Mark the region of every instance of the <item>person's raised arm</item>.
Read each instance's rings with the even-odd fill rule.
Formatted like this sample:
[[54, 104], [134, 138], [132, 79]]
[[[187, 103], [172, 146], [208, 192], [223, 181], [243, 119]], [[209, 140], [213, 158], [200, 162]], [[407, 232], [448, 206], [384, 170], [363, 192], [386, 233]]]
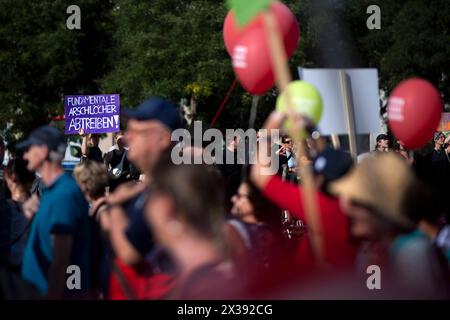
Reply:
[[[294, 216], [300, 219], [305, 219], [305, 214], [303, 206], [303, 190], [297, 186], [288, 182], [283, 182], [280, 177], [264, 174], [264, 171], [268, 172], [269, 165], [265, 165], [258, 157], [251, 169], [251, 178], [253, 182], [262, 192], [267, 198], [281, 208], [289, 210]], [[267, 129], [267, 133], [269, 137], [272, 130], [276, 130], [280, 128], [286, 116], [285, 114], [277, 112], [273, 112], [266, 121], [263, 129]], [[305, 125], [305, 120], [301, 117], [294, 117], [298, 127], [301, 127]], [[268, 139], [266, 143], [260, 144], [260, 147], [266, 148], [270, 148], [270, 142]], [[259, 150], [257, 154], [261, 154]], [[262, 139], [266, 139], [264, 136]]]
[[87, 145], [87, 135], [85, 134], [83, 129], [80, 129], [79, 134], [80, 135], [82, 139], [81, 148], [81, 152], [83, 156], [87, 157], [88, 148]]
[[252, 167], [251, 172], [251, 178], [253, 182], [258, 188], [263, 189], [266, 185], [270, 177], [269, 175], [264, 175], [263, 172], [264, 168], [268, 166], [263, 164], [260, 160], [259, 155], [262, 152], [266, 152], [265, 154], [271, 154], [271, 143], [270, 138], [272, 130], [278, 130], [283, 122], [285, 118], [285, 114], [275, 111], [270, 114], [263, 128], [267, 130], [267, 136], [263, 137], [263, 136], [260, 137], [261, 141], [259, 144], [259, 148], [265, 148], [265, 150], [258, 150], [258, 154], [255, 163]]
[[132, 265], [138, 263], [142, 258], [140, 254], [129, 241], [126, 235], [126, 230], [129, 225], [129, 222], [125, 215], [123, 209], [119, 206], [111, 206], [109, 210], [109, 231], [110, 241], [116, 256], [120, 258], [124, 263], [128, 265]]
[[118, 188], [115, 192], [106, 198], [109, 208], [108, 212], [103, 213], [103, 218], [101, 222], [103, 230], [107, 232], [113, 249], [116, 254], [125, 264], [132, 265], [140, 261], [142, 257], [140, 253], [127, 237], [126, 231], [130, 224], [130, 222], [125, 213], [121, 205], [132, 198], [145, 189], [145, 185], [125, 184]]
[[447, 138], [446, 136], [444, 143], [445, 149], [448, 155], [450, 152], [450, 134]]
[[446, 144], [450, 144], [450, 135], [446, 137], [444, 143]]

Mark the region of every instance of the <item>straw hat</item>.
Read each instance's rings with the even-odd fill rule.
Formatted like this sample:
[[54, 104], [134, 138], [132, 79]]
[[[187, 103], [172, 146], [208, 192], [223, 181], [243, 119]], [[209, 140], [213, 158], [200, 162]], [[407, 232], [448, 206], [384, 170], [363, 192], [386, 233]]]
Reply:
[[413, 226], [412, 222], [406, 215], [403, 208], [403, 202], [410, 187], [416, 182], [415, 177], [411, 169], [405, 161], [399, 156], [393, 153], [383, 153], [364, 158], [349, 174], [331, 184], [330, 191], [338, 196], [346, 196], [352, 200], [369, 206], [377, 210], [379, 214], [393, 223], [402, 227], [409, 228]]

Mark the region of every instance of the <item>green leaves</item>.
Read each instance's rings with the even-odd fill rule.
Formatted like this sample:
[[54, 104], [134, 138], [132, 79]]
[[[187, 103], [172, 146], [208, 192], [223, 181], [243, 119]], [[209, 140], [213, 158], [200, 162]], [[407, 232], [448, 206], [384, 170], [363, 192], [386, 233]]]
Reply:
[[269, 7], [272, 1], [273, 0], [228, 0], [227, 3], [228, 7], [235, 12], [236, 17], [237, 21], [239, 27], [243, 28], [247, 24], [257, 15]]
[[376, 1], [382, 11], [382, 26], [380, 30], [369, 30], [363, 27], [369, 15], [364, 14], [366, 7], [374, 2], [367, 0], [349, 0], [346, 5], [347, 19], [358, 43], [358, 49], [364, 59], [364, 65], [378, 68], [380, 72], [380, 86], [388, 94], [401, 81], [412, 76], [422, 77], [430, 81], [441, 90], [445, 104], [450, 102], [450, 78], [449, 74], [450, 66], [450, 45], [450, 2], [446, 0], [435, 0], [431, 6], [427, 0], [416, 0], [394, 1], [382, 0]]
[[109, 71], [107, 58], [113, 46], [110, 40], [112, 25], [110, 15], [111, 3], [88, 0], [81, 0], [76, 3], [82, 8], [82, 28], [79, 32], [66, 29], [66, 10], [70, 2], [63, 0], [48, 0], [20, 2], [13, 0], [0, 0], [0, 48], [0, 103], [1, 107], [0, 118], [0, 132], [7, 128], [6, 137], [11, 142], [21, 135], [25, 135], [38, 126], [49, 122], [52, 116], [64, 114], [62, 95], [66, 94], [87, 93], [97, 93], [99, 90], [97, 81], [105, 71]]
[[[82, 12], [82, 29], [78, 31], [68, 30], [65, 26], [67, 16], [66, 9], [71, 2], [63, 0], [20, 1], [12, 0], [0, 0], [0, 106], [0, 132], [8, 126], [8, 139], [11, 143], [20, 134], [25, 135], [34, 128], [48, 122], [51, 116], [64, 113], [62, 94], [121, 93], [121, 102], [126, 107], [135, 106], [144, 99], [154, 95], [163, 96], [177, 103], [182, 98], [195, 97], [198, 101], [198, 118], [210, 122], [234, 79], [230, 58], [224, 49], [222, 29], [227, 10], [221, 1], [213, 0], [155, 0], [149, 1], [117, 0], [105, 1], [77, 0]], [[237, 86], [216, 126], [222, 128], [245, 128], [248, 122], [251, 99], [243, 98], [244, 90]], [[275, 103], [273, 93], [262, 99], [257, 118], [257, 125], [261, 125]], [[299, 15], [300, 21], [306, 21], [307, 12], [303, 8], [305, 1], [284, 0]], [[265, 1], [267, 6], [271, 1], [248, 0], [235, 2], [245, 8], [244, 13], [258, 8]], [[303, 50], [298, 50], [290, 66], [309, 65]], [[305, 34], [301, 41], [308, 42]], [[301, 25], [306, 29], [306, 22]]]

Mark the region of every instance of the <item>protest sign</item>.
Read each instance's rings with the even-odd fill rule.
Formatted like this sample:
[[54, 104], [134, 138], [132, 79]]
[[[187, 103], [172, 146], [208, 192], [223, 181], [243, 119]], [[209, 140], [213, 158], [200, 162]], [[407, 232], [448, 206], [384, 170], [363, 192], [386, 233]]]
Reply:
[[120, 130], [120, 95], [116, 94], [107, 94], [105, 95], [73, 95], [65, 96], [64, 100], [65, 110], [65, 117], [66, 121], [65, 126], [65, 134], [78, 134], [81, 128], [86, 133], [101, 133], [116, 132]]
[[450, 113], [442, 113], [442, 116], [441, 121], [438, 128], [436, 129], [439, 131], [447, 132], [450, 131]]
[[[321, 133], [325, 135], [340, 134], [348, 134], [348, 120], [344, 93], [348, 94], [348, 101], [352, 108], [352, 114], [354, 121], [354, 126], [355, 134], [366, 134], [380, 132], [381, 128], [379, 88], [378, 83], [378, 73], [376, 69], [315, 69], [299, 68], [300, 79], [308, 82], [316, 86], [321, 94], [323, 101], [323, 114], [318, 126]], [[346, 79], [341, 79], [342, 71], [343, 71]], [[343, 90], [343, 84], [345, 84], [345, 90]]]

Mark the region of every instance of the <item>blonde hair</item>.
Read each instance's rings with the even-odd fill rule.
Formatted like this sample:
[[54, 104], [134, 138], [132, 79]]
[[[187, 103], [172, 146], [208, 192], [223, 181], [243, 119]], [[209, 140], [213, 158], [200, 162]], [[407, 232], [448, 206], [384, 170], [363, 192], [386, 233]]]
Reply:
[[87, 193], [91, 199], [96, 199], [104, 195], [106, 187], [108, 184], [108, 179], [106, 166], [102, 163], [95, 161], [88, 161], [78, 165], [74, 169], [73, 176], [74, 174], [75, 179], [80, 186], [82, 186], [83, 191]]

